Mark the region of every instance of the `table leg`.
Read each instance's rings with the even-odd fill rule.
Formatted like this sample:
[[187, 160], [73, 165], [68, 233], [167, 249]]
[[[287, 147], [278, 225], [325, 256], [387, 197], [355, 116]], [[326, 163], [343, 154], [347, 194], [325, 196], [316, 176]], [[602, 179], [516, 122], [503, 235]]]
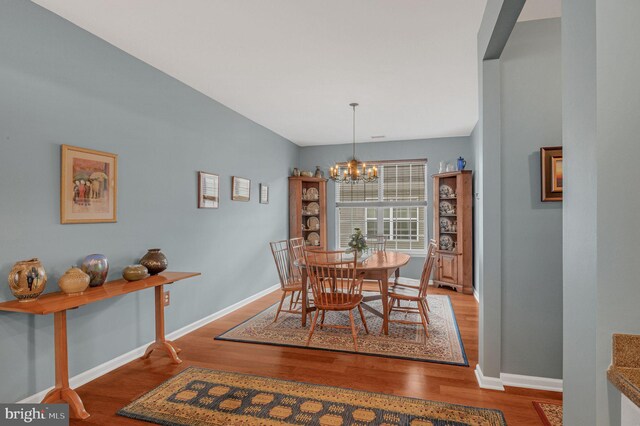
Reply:
[[87, 419], [90, 415], [86, 411], [82, 401], [76, 392], [69, 387], [68, 370], [67, 326], [66, 319], [66, 311], [54, 312], [54, 332], [55, 354], [55, 387], [51, 391], [47, 393], [41, 403], [48, 404], [63, 401], [69, 405], [70, 417], [77, 419]]
[[388, 336], [388, 321], [389, 317], [388, 302], [388, 290], [389, 282], [388, 277], [389, 273], [387, 271], [383, 271], [383, 274], [381, 278], [381, 292], [383, 312], [383, 333]]
[[181, 351], [170, 341], [165, 339], [164, 312], [164, 296], [163, 285], [155, 286], [155, 300], [156, 338], [155, 342], [149, 345], [141, 359], [148, 359], [153, 350], [158, 349], [165, 351], [172, 359], [173, 363], [178, 364], [182, 362], [177, 354]]
[[302, 327], [306, 326], [307, 317], [308, 309], [308, 291], [307, 284], [308, 276], [306, 268], [301, 268], [302, 282]]

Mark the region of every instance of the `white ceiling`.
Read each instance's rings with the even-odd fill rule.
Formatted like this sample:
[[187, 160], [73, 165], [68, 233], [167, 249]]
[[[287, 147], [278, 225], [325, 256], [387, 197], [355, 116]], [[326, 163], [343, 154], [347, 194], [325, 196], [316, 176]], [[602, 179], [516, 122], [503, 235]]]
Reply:
[[518, 20], [521, 21], [526, 21], [550, 18], [559, 17], [561, 16], [561, 0], [527, 0]]
[[[349, 143], [352, 139], [350, 102], [360, 102], [357, 114], [357, 140], [364, 142], [469, 135], [477, 120], [477, 85], [476, 38], [486, 0], [172, 0], [32, 0], [44, 7], [299, 145]], [[528, 15], [534, 19], [559, 0], [529, 0], [527, 4], [538, 3]]]

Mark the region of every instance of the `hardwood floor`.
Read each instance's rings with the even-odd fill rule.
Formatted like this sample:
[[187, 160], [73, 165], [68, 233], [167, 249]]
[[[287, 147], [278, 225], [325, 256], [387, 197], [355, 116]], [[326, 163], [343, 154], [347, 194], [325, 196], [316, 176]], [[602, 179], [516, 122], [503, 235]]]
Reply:
[[[533, 400], [560, 400], [563, 394], [508, 387], [505, 392], [480, 389], [475, 378], [474, 369], [477, 363], [478, 335], [478, 308], [474, 297], [443, 289], [430, 289], [431, 294], [447, 294], [451, 297], [470, 367], [463, 367], [335, 352], [221, 341], [215, 341], [214, 337], [278, 301], [281, 293], [275, 292], [262, 298], [239, 310], [201, 328], [175, 341], [176, 345], [182, 349], [180, 356], [183, 364], [173, 365], [167, 356], [154, 353], [149, 359], [133, 361], [77, 389], [91, 417], [83, 421], [72, 421], [71, 424], [90, 425], [146, 424], [115, 415], [117, 410], [189, 366], [194, 366], [370, 391], [502, 410], [509, 425], [537, 425], [541, 424], [532, 404]], [[330, 377], [324, 373], [329, 369], [334, 373]]]

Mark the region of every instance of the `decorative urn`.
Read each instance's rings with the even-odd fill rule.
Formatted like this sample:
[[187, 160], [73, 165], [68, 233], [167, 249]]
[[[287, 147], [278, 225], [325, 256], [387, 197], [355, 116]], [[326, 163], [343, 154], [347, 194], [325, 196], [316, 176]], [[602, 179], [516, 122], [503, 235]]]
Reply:
[[140, 261], [140, 264], [146, 267], [150, 275], [156, 275], [161, 272], [167, 269], [168, 265], [168, 261], [165, 255], [161, 252], [159, 248], [152, 249], [148, 249], [148, 251], [143, 257]]
[[86, 256], [82, 263], [81, 267], [82, 271], [90, 276], [90, 286], [94, 287], [102, 285], [107, 279], [109, 267], [107, 257], [101, 254], [92, 254], [87, 256]]
[[29, 302], [33, 301], [44, 291], [47, 280], [47, 276], [45, 270], [37, 258], [16, 262], [8, 276], [8, 280], [10, 289], [19, 302]]
[[137, 265], [130, 265], [124, 268], [122, 274], [123, 278], [128, 281], [137, 281], [149, 277], [148, 269], [144, 266], [139, 264]]
[[80, 269], [74, 266], [67, 270], [63, 276], [58, 280], [58, 284], [62, 292], [66, 293], [68, 295], [77, 295], [81, 294], [89, 287], [90, 279], [89, 275], [84, 272]]

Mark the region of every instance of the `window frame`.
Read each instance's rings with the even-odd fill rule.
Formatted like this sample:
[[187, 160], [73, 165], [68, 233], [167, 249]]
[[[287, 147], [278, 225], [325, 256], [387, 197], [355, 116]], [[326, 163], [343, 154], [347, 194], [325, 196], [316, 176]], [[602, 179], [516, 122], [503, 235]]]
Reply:
[[[390, 251], [400, 251], [418, 257], [426, 255], [427, 251], [428, 232], [428, 198], [429, 194], [428, 175], [428, 163], [427, 159], [412, 159], [408, 160], [394, 160], [368, 161], [367, 164], [380, 166], [407, 163], [424, 165], [424, 201], [381, 201], [384, 195], [384, 167], [379, 167], [378, 192], [378, 201], [337, 201], [340, 194], [338, 184], [336, 184], [335, 193], [335, 210], [334, 214], [335, 234], [335, 246], [338, 251], [346, 248], [340, 246], [340, 208], [371, 208], [376, 209], [376, 216], [378, 231], [378, 235], [384, 235], [384, 209], [389, 208], [393, 209], [400, 208], [418, 208], [423, 210], [423, 231], [424, 249], [401, 249], [403, 250], [390, 249]], [[365, 212], [365, 226], [364, 233], [366, 233], [367, 219], [367, 215]], [[339, 163], [338, 166], [346, 165], [346, 163]], [[407, 241], [413, 242], [417, 240], [408, 239]], [[420, 226], [420, 221], [418, 220], [418, 230]]]

